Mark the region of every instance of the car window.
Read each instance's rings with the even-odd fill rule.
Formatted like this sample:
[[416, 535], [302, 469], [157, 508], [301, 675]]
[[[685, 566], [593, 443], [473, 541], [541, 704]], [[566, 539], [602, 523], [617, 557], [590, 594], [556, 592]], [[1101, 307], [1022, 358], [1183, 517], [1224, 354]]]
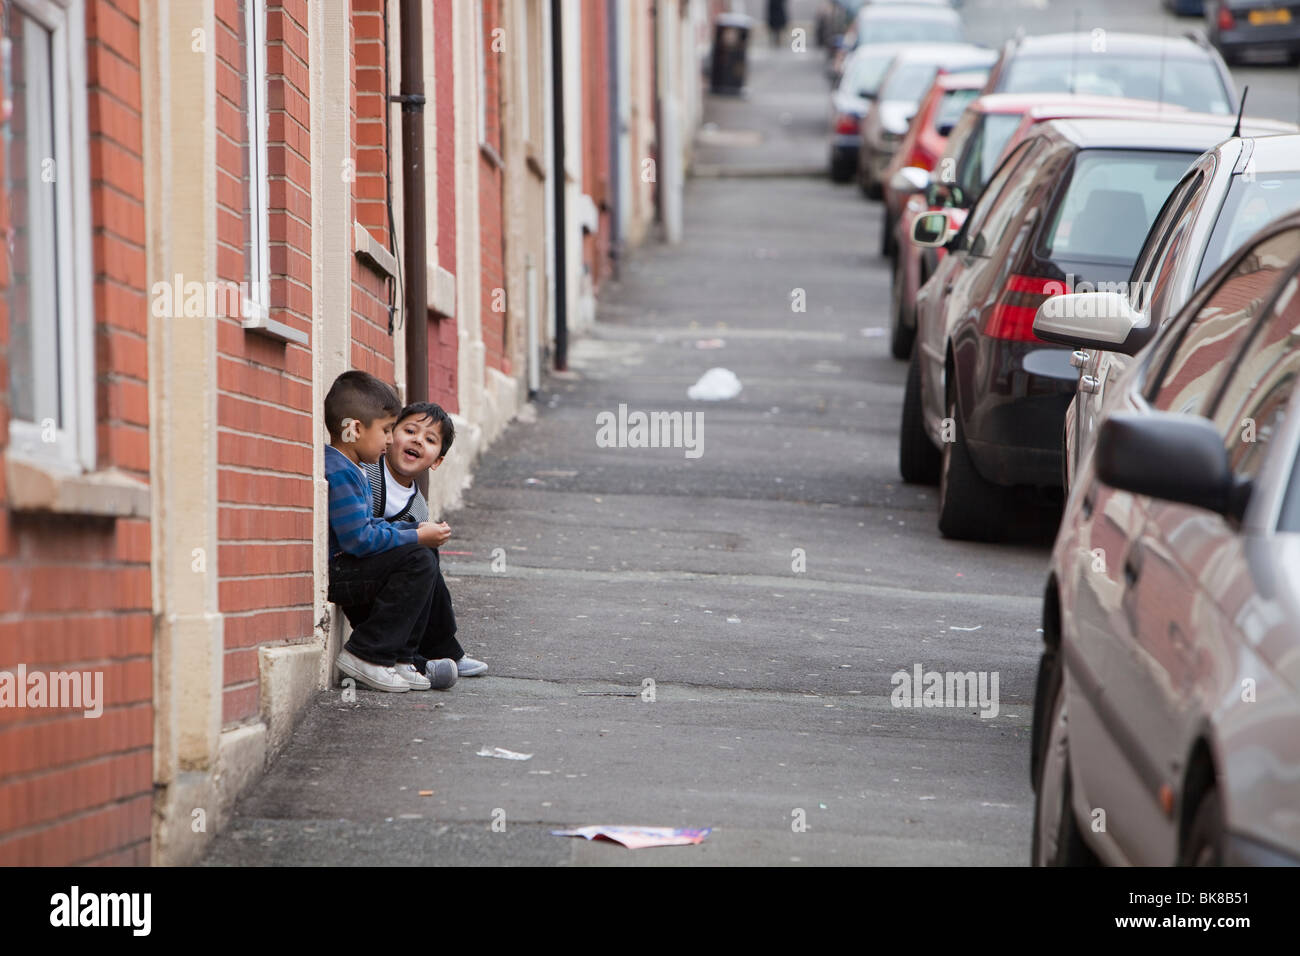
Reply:
[[988, 113], [981, 116], [957, 164], [957, 183], [969, 203], [973, 204], [996, 169], [1003, 150], [1022, 118], [1019, 114]]
[[1190, 153], [1141, 150], [1088, 149], [1079, 151], [1065, 188], [1059, 197], [1040, 242], [1039, 256], [1055, 260], [1061, 259], [1131, 267], [1147, 235], [1155, 215], [1195, 157]]
[[1282, 275], [1300, 253], [1300, 229], [1291, 229], [1267, 238], [1245, 252], [1217, 286], [1195, 301], [1197, 312], [1163, 362], [1151, 400], [1154, 407], [1161, 410], [1203, 415], [1212, 391], [1222, 378], [1225, 369]]
[[970, 250], [974, 235], [978, 235], [992, 208], [996, 203], [1004, 189], [1033, 147], [1041, 144], [1041, 140], [1023, 142], [1007, 159], [995, 174], [984, 192], [974, 206], [963, 228], [963, 238], [959, 248]]
[[1226, 196], [1208, 243], [1197, 277], [1198, 285], [1252, 235], [1270, 221], [1300, 207], [1300, 172], [1256, 174], [1248, 164], [1247, 171], [1233, 176]]
[[1174, 235], [1190, 223], [1194, 209], [1193, 194], [1205, 179], [1204, 171], [1194, 169], [1172, 192], [1151, 228], [1135, 263], [1130, 279], [1130, 300], [1135, 309], [1141, 310], [1151, 298], [1154, 276], [1161, 271], [1168, 272], [1169, 250]]
[[923, 95], [937, 73], [938, 65], [928, 62], [897, 63], [881, 87], [880, 100], [895, 100], [916, 103]]
[[1151, 313], [1161, 324], [1178, 310], [1182, 303], [1176, 297], [1180, 292], [1173, 281], [1175, 272], [1185, 253], [1194, 231], [1193, 227], [1200, 209], [1200, 200], [1203, 196], [1202, 184], [1206, 177], [1198, 173], [1176, 220], [1170, 228], [1170, 236], [1164, 253], [1158, 262], [1156, 270], [1142, 294], [1150, 299]]
[[951, 18], [927, 17], [911, 19], [894, 16], [863, 16], [857, 20], [857, 41], [858, 45], [890, 43], [916, 43], [920, 42], [937, 43], [959, 42], [963, 40], [960, 18], [955, 15]]
[[975, 89], [955, 89], [944, 91], [938, 106], [934, 113], [932, 124], [936, 131], [953, 126], [957, 121], [966, 107], [977, 95], [979, 91]]
[[1223, 435], [1233, 470], [1240, 478], [1253, 479], [1258, 475], [1270, 440], [1281, 423], [1300, 373], [1300, 295], [1296, 294], [1300, 279], [1293, 273], [1281, 282], [1281, 288], [1267, 318], [1256, 326], [1227, 379], [1216, 405], [1214, 420]]
[[1085, 38], [1072, 53], [1047, 56], [1021, 55], [1012, 60], [1002, 80], [1001, 91], [1018, 93], [1061, 92], [1135, 98], [1176, 104], [1192, 110], [1221, 114], [1232, 112], [1224, 82], [1212, 60], [1163, 57], [1146, 53], [1139, 55], [1123, 55], [1112, 52], [1094, 53]]
[[1030, 195], [1043, 191], [1043, 174], [1046, 167], [1056, 171], [1071, 154], [1071, 148], [1053, 148], [1040, 139], [1037, 146], [1024, 159], [976, 234], [972, 236], [971, 254], [987, 256], [994, 255], [994, 251], [1005, 247], [1004, 239], [1020, 241], [1023, 237], [1023, 231], [1010, 228], [1018, 213], [1037, 211], [1044, 197]]
[[897, 54], [896, 51], [876, 53], [865, 51], [854, 58], [841, 82], [841, 89], [863, 97], [875, 97], [881, 82]]

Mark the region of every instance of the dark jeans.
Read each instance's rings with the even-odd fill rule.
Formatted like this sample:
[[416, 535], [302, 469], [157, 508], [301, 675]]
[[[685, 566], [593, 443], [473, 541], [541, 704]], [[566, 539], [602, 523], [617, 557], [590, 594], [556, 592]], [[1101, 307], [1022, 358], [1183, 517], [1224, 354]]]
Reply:
[[344, 553], [331, 559], [328, 598], [341, 606], [354, 631], [345, 648], [361, 659], [380, 666], [390, 666], [398, 662], [410, 662], [428, 627], [434, 600], [435, 585], [440, 578], [436, 556], [432, 550], [420, 544], [409, 544], [370, 556], [358, 557]]
[[[445, 658], [459, 661], [466, 653], [456, 639], [457, 625], [450, 595], [439, 566], [437, 570], [432, 597], [432, 604], [426, 628], [414, 656], [414, 664], [423, 673], [427, 660]], [[439, 555], [436, 549], [432, 551], [435, 561], [435, 565], [439, 565]]]

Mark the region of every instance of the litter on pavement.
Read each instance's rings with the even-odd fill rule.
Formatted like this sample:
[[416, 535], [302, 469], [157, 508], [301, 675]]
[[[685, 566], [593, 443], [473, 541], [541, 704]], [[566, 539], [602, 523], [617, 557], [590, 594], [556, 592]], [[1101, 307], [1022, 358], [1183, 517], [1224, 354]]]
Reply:
[[581, 837], [590, 840], [602, 840], [619, 843], [629, 849], [700, 844], [711, 832], [711, 828], [677, 828], [595, 825], [566, 830], [551, 830], [552, 836]]
[[733, 372], [725, 368], [715, 367], [710, 369], [692, 386], [688, 390], [688, 398], [699, 401], [723, 401], [736, 397], [742, 390], [741, 382]]
[[515, 752], [500, 747], [488, 748], [485, 744], [476, 755], [483, 757], [492, 757], [511, 760], [529, 760], [534, 755]]

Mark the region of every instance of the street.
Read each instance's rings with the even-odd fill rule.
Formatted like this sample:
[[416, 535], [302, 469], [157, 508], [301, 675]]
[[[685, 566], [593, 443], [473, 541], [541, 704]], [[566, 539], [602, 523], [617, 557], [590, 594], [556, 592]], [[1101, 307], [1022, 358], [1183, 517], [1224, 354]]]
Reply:
[[[454, 533], [441, 555], [466, 651], [492, 668], [442, 694], [318, 693], [287, 746], [211, 845], [205, 865], [717, 864], [1027, 865], [1033, 804], [1028, 765], [1042, 589], [1056, 514], [1028, 503], [1014, 544], [988, 545], [943, 540], [935, 527], [935, 488], [904, 485], [898, 475], [897, 435], [906, 365], [888, 356], [889, 264], [878, 255], [880, 205], [826, 179], [826, 84], [822, 51], [772, 50], [754, 36], [747, 98], [709, 100], [686, 193], [683, 242], [645, 245], [602, 290], [594, 332], [571, 343], [570, 370], [548, 374], [534, 404], [481, 459], [464, 507], [445, 516]], [[597, 420], [620, 409], [697, 414], [698, 458], [681, 447], [601, 447]], [[1046, 2], [968, 2], [963, 9], [971, 39], [994, 46], [1021, 24], [1031, 33], [1070, 28]], [[550, 830], [593, 824], [713, 828], [698, 846], [640, 850], [550, 835]], [[977, 674], [996, 700], [952, 707], [900, 706], [896, 689], [918, 672]], [[1300, 119], [1300, 89], [1293, 68], [1234, 68], [1237, 86], [1251, 85], [1248, 114]], [[1078, 25], [1154, 32], [1186, 28], [1152, 4], [1098, 4]], [[692, 402], [686, 392], [711, 367], [730, 369], [744, 387], [734, 399]], [[524, 761], [478, 756], [485, 746], [533, 755]], [[813, 4], [794, 4], [794, 20], [809, 19]]]

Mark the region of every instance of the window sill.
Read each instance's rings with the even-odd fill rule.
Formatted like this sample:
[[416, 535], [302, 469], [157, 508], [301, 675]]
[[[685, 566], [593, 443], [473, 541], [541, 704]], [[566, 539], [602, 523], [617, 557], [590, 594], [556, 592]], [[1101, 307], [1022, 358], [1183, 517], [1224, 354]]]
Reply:
[[354, 220], [354, 254], [367, 266], [378, 273], [394, 280], [397, 278], [398, 265], [395, 256], [376, 240], [366, 227]]
[[60, 469], [55, 465], [17, 457], [10, 453], [6, 458], [6, 482], [10, 509], [15, 511], [110, 517], [150, 517], [151, 491], [148, 485], [117, 469], [111, 469], [90, 473], [79, 473]]
[[504, 168], [504, 161], [499, 152], [488, 142], [480, 142], [480, 152], [495, 169], [500, 170]]

